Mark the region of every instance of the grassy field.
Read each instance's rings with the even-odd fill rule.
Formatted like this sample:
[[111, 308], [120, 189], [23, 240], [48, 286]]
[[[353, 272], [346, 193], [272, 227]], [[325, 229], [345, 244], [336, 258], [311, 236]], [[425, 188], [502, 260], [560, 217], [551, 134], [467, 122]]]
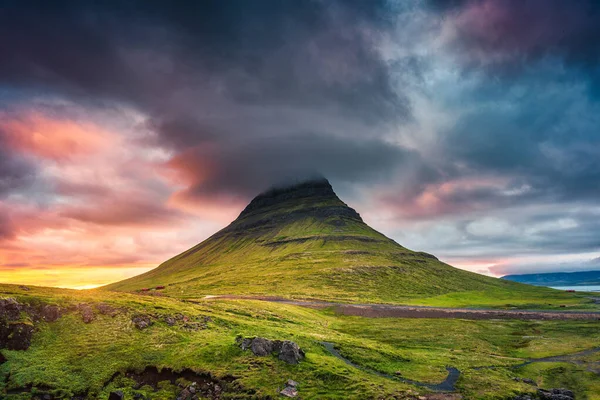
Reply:
[[[235, 376], [235, 390], [222, 398], [274, 398], [285, 381], [292, 378], [300, 383], [300, 399], [377, 399], [410, 398], [426, 395], [429, 390], [377, 375], [379, 372], [428, 383], [438, 383], [444, 379], [447, 366], [454, 366], [462, 372], [455, 389], [466, 399], [507, 399], [518, 393], [535, 391], [532, 386], [513, 380], [516, 376], [533, 379], [542, 387], [567, 387], [577, 392], [578, 399], [600, 399], [600, 376], [586, 371], [586, 366], [567, 363], [536, 363], [516, 369], [509, 368], [529, 359], [573, 353], [598, 346], [600, 337], [597, 321], [548, 322], [524, 321], [479, 321], [432, 319], [370, 319], [337, 315], [329, 310], [316, 310], [281, 304], [243, 300], [205, 300], [198, 304], [165, 297], [94, 291], [78, 291], [44, 288], [22, 289], [16, 286], [0, 285], [0, 298], [15, 298], [21, 303], [57, 305], [72, 309], [55, 322], [37, 322], [31, 346], [27, 351], [1, 350], [7, 361], [0, 366], [0, 374], [4, 376], [0, 391], [6, 399], [30, 399], [31, 393], [19, 393], [20, 389], [33, 386], [65, 398], [85, 391], [90, 398], [106, 399], [111, 390], [122, 390], [128, 400], [136, 393], [142, 393], [152, 399], [173, 399], [179, 389], [165, 381], [156, 390], [147, 386], [133, 390], [133, 381], [119, 374], [111, 381], [116, 372], [139, 371], [151, 366], [181, 370], [188, 368], [209, 373], [216, 377]], [[297, 365], [289, 365], [272, 356], [258, 357], [234, 344], [238, 334], [246, 337], [261, 336], [272, 339], [293, 340], [306, 352], [306, 359]], [[72, 306], [80, 303], [108, 305], [120, 311], [115, 316], [96, 314], [93, 322], [86, 324]], [[206, 329], [189, 330], [180, 325], [168, 326], [165, 317], [183, 314], [193, 322], [210, 316]], [[152, 315], [154, 324], [142, 331], [133, 326], [132, 317], [138, 314]], [[355, 368], [330, 354], [320, 342], [332, 342], [342, 355], [364, 369]], [[586, 359], [592, 363], [599, 357], [596, 353]]]

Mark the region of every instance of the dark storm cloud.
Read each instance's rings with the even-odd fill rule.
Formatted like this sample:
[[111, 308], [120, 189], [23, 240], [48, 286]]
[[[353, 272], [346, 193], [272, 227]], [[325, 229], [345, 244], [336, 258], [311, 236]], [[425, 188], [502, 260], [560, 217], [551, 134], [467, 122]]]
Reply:
[[[203, 146], [192, 148], [173, 159], [170, 163], [171, 168], [188, 177], [189, 188], [185, 195], [190, 196], [208, 197], [213, 193], [227, 194], [233, 188], [237, 188], [238, 192], [248, 197], [256, 195], [259, 190], [266, 189], [272, 184], [292, 180], [296, 177], [314, 176], [319, 173], [337, 182], [368, 181], [372, 182], [392, 178], [402, 165], [424, 165], [418, 153], [384, 143], [378, 140], [348, 140], [328, 135], [319, 135], [311, 133], [305, 133], [292, 136], [263, 138], [260, 142], [249, 140], [234, 146], [215, 147]], [[244, 170], [243, 175], [237, 172]]]
[[[231, 153], [245, 153], [237, 142], [257, 152], [252, 157], [261, 159], [261, 140], [273, 134], [275, 120], [282, 136], [298, 137], [304, 131], [327, 137], [330, 126], [340, 121], [360, 127], [349, 135], [348, 141], [381, 134], [388, 127], [410, 118], [408, 99], [395, 88], [388, 65], [377, 48], [380, 33], [393, 26], [384, 1], [295, 2], [271, 1], [148, 2], [144, 1], [87, 3], [74, 1], [40, 2], [4, 2], [0, 13], [0, 53], [5, 61], [0, 64], [0, 84], [13, 88], [55, 92], [92, 102], [115, 101], [130, 104], [149, 116], [149, 128], [154, 130], [159, 143], [178, 152], [193, 146], [208, 145], [224, 150], [223, 159]], [[305, 170], [313, 167], [309, 148], [299, 147], [308, 152], [288, 159], [270, 157], [286, 149], [273, 149], [276, 144], [287, 145], [286, 140], [274, 140], [267, 146], [271, 154], [264, 155], [278, 163], [261, 169], [261, 178], [255, 182], [254, 168], [239, 162], [219, 166], [225, 169], [214, 174], [234, 173], [246, 185], [279, 179], [280, 171]], [[338, 156], [339, 167], [348, 171], [379, 170], [379, 162], [371, 168], [372, 152], [354, 152], [352, 160]], [[239, 187], [234, 185], [228, 190], [237, 191]]]
[[597, 70], [600, 63], [600, 3], [594, 0], [580, 0], [572, 2], [557, 0], [511, 0], [501, 1], [479, 0], [466, 0], [464, 1], [430, 1], [434, 9], [455, 21], [456, 35], [454, 42], [455, 47], [474, 67], [489, 67], [498, 72], [516, 72], [546, 58], [554, 58], [568, 65], [580, 68], [585, 72], [600, 78]]

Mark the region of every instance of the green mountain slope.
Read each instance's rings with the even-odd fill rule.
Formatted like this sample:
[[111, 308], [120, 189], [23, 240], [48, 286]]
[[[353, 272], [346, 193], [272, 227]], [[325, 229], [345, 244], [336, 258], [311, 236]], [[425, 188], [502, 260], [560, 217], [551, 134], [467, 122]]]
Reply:
[[[310, 181], [284, 188], [274, 189], [257, 196], [230, 225], [194, 247], [168, 260], [152, 271], [105, 287], [110, 290], [129, 291], [165, 286], [163, 293], [174, 297], [191, 298], [217, 294], [273, 295], [286, 297], [331, 299], [356, 302], [411, 302], [415, 304], [482, 305], [529, 304], [531, 298], [545, 298], [551, 291], [483, 276], [454, 268], [425, 253], [408, 250], [365, 224], [358, 213], [339, 199], [326, 179]], [[457, 292], [463, 293], [460, 298], [454, 297]]]

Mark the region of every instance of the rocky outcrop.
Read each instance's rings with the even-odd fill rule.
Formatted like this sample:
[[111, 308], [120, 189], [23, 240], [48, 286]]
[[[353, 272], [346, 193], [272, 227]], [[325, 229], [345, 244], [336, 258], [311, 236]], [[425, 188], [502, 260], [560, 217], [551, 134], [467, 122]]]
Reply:
[[95, 305], [96, 310], [102, 315], [107, 315], [112, 317], [116, 316], [119, 312], [120, 311], [116, 308], [108, 304], [104, 303], [100, 303]]
[[297, 364], [305, 358], [305, 354], [296, 343], [291, 341], [271, 340], [260, 337], [249, 338], [237, 337], [236, 342], [243, 351], [250, 349], [254, 355], [260, 356], [275, 355], [281, 360], [290, 364]]
[[556, 389], [549, 389], [551, 390], [538, 389], [538, 395], [541, 400], [571, 400], [575, 399], [574, 393], [570, 390], [562, 388]]
[[201, 330], [208, 329], [208, 323], [212, 321], [211, 317], [201, 315], [190, 317], [186, 315], [180, 314], [173, 315], [166, 315], [161, 317], [165, 323], [169, 326], [177, 326], [181, 329], [189, 331], [196, 331]]
[[12, 298], [8, 298], [6, 299], [0, 299], [0, 320], [11, 321], [16, 321], [20, 319], [21, 315], [21, 311], [23, 311], [27, 308]]
[[528, 394], [520, 395], [516, 397], [512, 398], [512, 400], [575, 400], [575, 394], [570, 390], [562, 388], [556, 388], [554, 389], [538, 389], [535, 394]]
[[144, 314], [139, 314], [132, 317], [132, 321], [135, 327], [141, 330], [145, 329], [152, 325], [153, 324], [152, 317], [148, 315]]
[[517, 382], [522, 382], [533, 386], [537, 386], [537, 384], [534, 380], [527, 378], [522, 378], [516, 377], [512, 379], [516, 381]]
[[0, 323], [0, 348], [5, 348], [11, 350], [27, 350], [31, 344], [31, 340], [33, 335], [34, 329], [33, 325], [19, 322], [15, 323], [8, 322], [4, 324]]
[[296, 364], [303, 359], [304, 359], [305, 355], [304, 353], [295, 342], [288, 341], [284, 341], [281, 346], [279, 353], [278, 358], [283, 361], [290, 364]]
[[79, 312], [84, 323], [91, 323], [95, 318], [95, 314], [91, 306], [87, 304], [80, 304], [76, 307]]
[[114, 391], [109, 394], [108, 400], [122, 400], [124, 399], [124, 395], [122, 391]]
[[33, 324], [26, 322], [23, 318], [22, 313], [26, 314], [29, 308], [27, 305], [22, 304], [11, 298], [6, 299], [0, 299], [0, 348], [5, 348], [11, 350], [25, 350], [29, 348], [34, 329]]
[[298, 382], [295, 381], [290, 379], [286, 383], [285, 387], [279, 392], [282, 396], [292, 398], [296, 397], [298, 394]]
[[54, 322], [60, 318], [63, 312], [63, 310], [59, 307], [55, 305], [45, 305], [40, 309], [40, 314], [43, 320], [47, 322]]

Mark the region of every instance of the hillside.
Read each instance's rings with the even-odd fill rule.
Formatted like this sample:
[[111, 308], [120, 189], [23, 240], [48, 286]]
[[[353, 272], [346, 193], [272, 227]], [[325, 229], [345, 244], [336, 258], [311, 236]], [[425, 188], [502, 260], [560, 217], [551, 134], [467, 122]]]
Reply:
[[534, 285], [547, 286], [570, 286], [600, 285], [600, 271], [582, 271], [578, 272], [543, 273], [537, 274], [527, 274], [509, 275], [502, 277], [502, 279]]
[[561, 296], [555, 301], [556, 292], [547, 289], [535, 288], [484, 276], [454, 268], [440, 261], [432, 255], [407, 249], [368, 226], [356, 211], [340, 200], [327, 180], [319, 179], [268, 191], [257, 196], [230, 225], [199, 244], [165, 262], [155, 269], [139, 276], [109, 285], [105, 289], [120, 291], [137, 291], [147, 288], [166, 286], [161, 292], [167, 295], [182, 298], [198, 298], [208, 295], [230, 294], [247, 295], [272, 295], [290, 298], [314, 298], [355, 302], [368, 302], [482, 306], [527, 305], [544, 301], [544, 306], [564, 301]]

